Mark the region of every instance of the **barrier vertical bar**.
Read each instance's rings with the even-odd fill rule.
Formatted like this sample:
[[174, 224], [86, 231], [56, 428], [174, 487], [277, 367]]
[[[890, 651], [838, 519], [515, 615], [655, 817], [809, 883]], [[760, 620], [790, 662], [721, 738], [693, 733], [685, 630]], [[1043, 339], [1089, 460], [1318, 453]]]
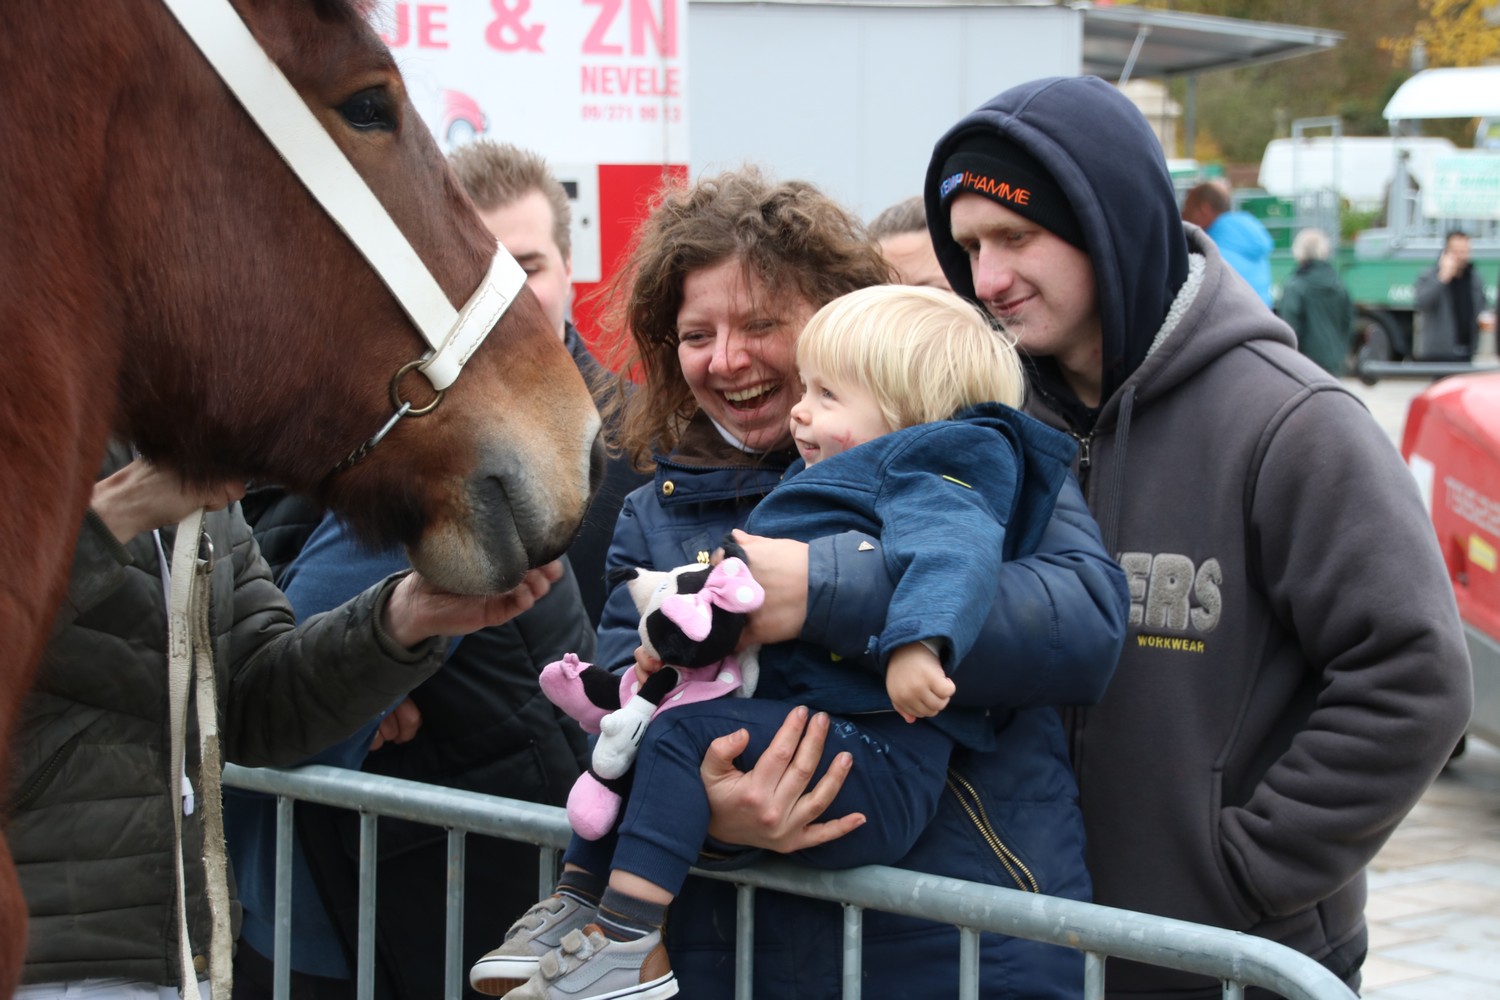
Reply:
[[1085, 961], [1084, 974], [1084, 1000], [1104, 1000], [1105, 994], [1105, 956], [1099, 952], [1087, 951], [1084, 956]]
[[961, 927], [960, 931], [959, 992], [960, 1000], [979, 1000], [979, 956], [980, 933], [975, 929], [970, 927]]
[[376, 814], [362, 811], [360, 816], [359, 883], [358, 897], [357, 1000], [374, 1000], [374, 955], [375, 926], [377, 841]]
[[539, 848], [538, 883], [538, 899], [544, 899], [553, 894], [557, 887], [557, 881], [560, 875], [559, 868], [560, 853], [557, 849], [543, 846]]
[[736, 897], [735, 1000], [753, 1000], [754, 928], [755, 888], [742, 884], [737, 886]]
[[1223, 1000], [1244, 1000], [1244, 986], [1240, 982], [1229, 980], [1223, 982]]
[[861, 992], [862, 960], [862, 908], [852, 904], [843, 904], [843, 939], [842, 994], [843, 1000], [860, 1000]]
[[463, 955], [466, 843], [464, 830], [448, 828], [447, 901], [445, 948], [445, 995], [448, 1000], [461, 1000], [463, 989]]
[[277, 796], [274, 899], [273, 978], [273, 1000], [290, 1000], [291, 961], [290, 956], [293, 840], [294, 835], [293, 816], [293, 800], [286, 796]]

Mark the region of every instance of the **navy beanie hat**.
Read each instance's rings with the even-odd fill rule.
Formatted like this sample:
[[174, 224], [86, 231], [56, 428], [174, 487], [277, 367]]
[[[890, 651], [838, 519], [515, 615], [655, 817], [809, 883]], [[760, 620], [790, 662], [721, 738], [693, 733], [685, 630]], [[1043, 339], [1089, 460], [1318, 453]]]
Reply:
[[980, 194], [1037, 224], [1079, 249], [1087, 252], [1083, 229], [1064, 192], [1044, 166], [1026, 150], [993, 132], [976, 130], [958, 137], [943, 166], [939, 191], [940, 202], [945, 210], [958, 194], [968, 192]]

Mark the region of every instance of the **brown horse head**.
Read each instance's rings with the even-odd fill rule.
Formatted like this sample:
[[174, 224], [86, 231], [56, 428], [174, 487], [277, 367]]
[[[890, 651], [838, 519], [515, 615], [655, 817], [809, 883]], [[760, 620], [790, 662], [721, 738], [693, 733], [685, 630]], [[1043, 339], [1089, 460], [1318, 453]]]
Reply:
[[[8, 652], [0, 662], [0, 771], [6, 774], [10, 735], [68, 579], [71, 554], [110, 432], [128, 436], [146, 453], [200, 480], [255, 478], [310, 492], [347, 517], [369, 542], [406, 544], [416, 566], [440, 586], [475, 593], [509, 588], [527, 567], [562, 552], [584, 513], [599, 460], [598, 419], [580, 376], [529, 291], [522, 293], [431, 415], [404, 419], [364, 460], [337, 474], [335, 468], [386, 423], [393, 373], [423, 353], [424, 345], [383, 284], [279, 158], [168, 11], [155, 0], [123, 0], [85, 7], [67, 0], [16, 0], [0, 13], [0, 103], [8, 112], [0, 149], [0, 323], [8, 353], [0, 374], [0, 627]], [[494, 245], [411, 106], [390, 55], [350, 0], [234, 0], [245, 22], [377, 196], [455, 307], [465, 302], [486, 273]], [[25, 910], [6, 843], [0, 838], [0, 996], [8, 996], [21, 968]], [[398, 390], [420, 406], [427, 388], [414, 374]]]
[[[522, 293], [431, 415], [404, 419], [365, 459], [337, 476], [331, 471], [391, 416], [390, 384], [397, 369], [420, 356], [425, 346], [377, 275], [307, 193], [163, 7], [138, 2], [122, 33], [130, 40], [101, 131], [104, 188], [98, 224], [99, 249], [119, 305], [122, 333], [119, 427], [147, 454], [205, 478], [248, 476], [312, 493], [349, 520], [373, 544], [403, 543], [417, 567], [442, 587], [484, 593], [513, 586], [527, 567], [552, 558], [566, 547], [587, 505], [599, 423], [581, 378], [529, 291]], [[411, 105], [390, 54], [353, 4], [332, 0], [246, 0], [237, 4], [249, 28], [380, 200], [455, 306], [461, 306], [485, 276], [495, 246]], [[415, 372], [400, 381], [399, 394], [420, 406], [432, 397], [431, 387]]]

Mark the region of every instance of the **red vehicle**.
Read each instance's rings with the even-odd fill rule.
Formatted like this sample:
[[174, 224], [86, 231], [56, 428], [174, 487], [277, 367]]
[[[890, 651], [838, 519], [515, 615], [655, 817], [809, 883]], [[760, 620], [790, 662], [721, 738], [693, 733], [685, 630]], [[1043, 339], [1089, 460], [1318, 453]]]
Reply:
[[1474, 670], [1475, 708], [1469, 731], [1493, 743], [1500, 743], [1500, 567], [1496, 567], [1500, 546], [1500, 374], [1476, 374], [1441, 379], [1410, 403], [1401, 450], [1425, 497], [1455, 591]]

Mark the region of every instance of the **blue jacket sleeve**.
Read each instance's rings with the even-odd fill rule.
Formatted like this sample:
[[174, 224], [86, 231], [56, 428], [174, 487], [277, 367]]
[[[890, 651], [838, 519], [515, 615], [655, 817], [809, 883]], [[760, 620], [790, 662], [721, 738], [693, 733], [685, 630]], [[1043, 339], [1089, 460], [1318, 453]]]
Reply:
[[[970, 654], [953, 674], [957, 689], [954, 705], [994, 708], [1097, 703], [1112, 676], [1124, 640], [1129, 601], [1124, 574], [1105, 551], [1097, 524], [1089, 513], [1076, 480], [1070, 474], [1059, 495], [1056, 508], [1035, 553], [999, 566], [996, 599]], [[801, 638], [876, 670], [880, 668], [866, 653], [882, 630], [894, 587], [882, 561], [861, 544], [879, 545], [879, 541], [856, 532], [815, 540], [810, 547], [808, 615]]]
[[[993, 604], [996, 571], [1000, 568], [1016, 479], [1011, 449], [995, 447], [1001, 440], [988, 430], [969, 435], [969, 428], [957, 428], [946, 437], [978, 438], [971, 453], [986, 456], [978, 466], [963, 472], [976, 486], [935, 473], [928, 440], [898, 454], [882, 474], [876, 503], [887, 575], [896, 581], [879, 639], [879, 661], [882, 667], [897, 648], [922, 640], [940, 640], [942, 664], [950, 674], [974, 646], [982, 620]], [[980, 448], [989, 444], [993, 456]], [[967, 456], [971, 449], [953, 450]]]

